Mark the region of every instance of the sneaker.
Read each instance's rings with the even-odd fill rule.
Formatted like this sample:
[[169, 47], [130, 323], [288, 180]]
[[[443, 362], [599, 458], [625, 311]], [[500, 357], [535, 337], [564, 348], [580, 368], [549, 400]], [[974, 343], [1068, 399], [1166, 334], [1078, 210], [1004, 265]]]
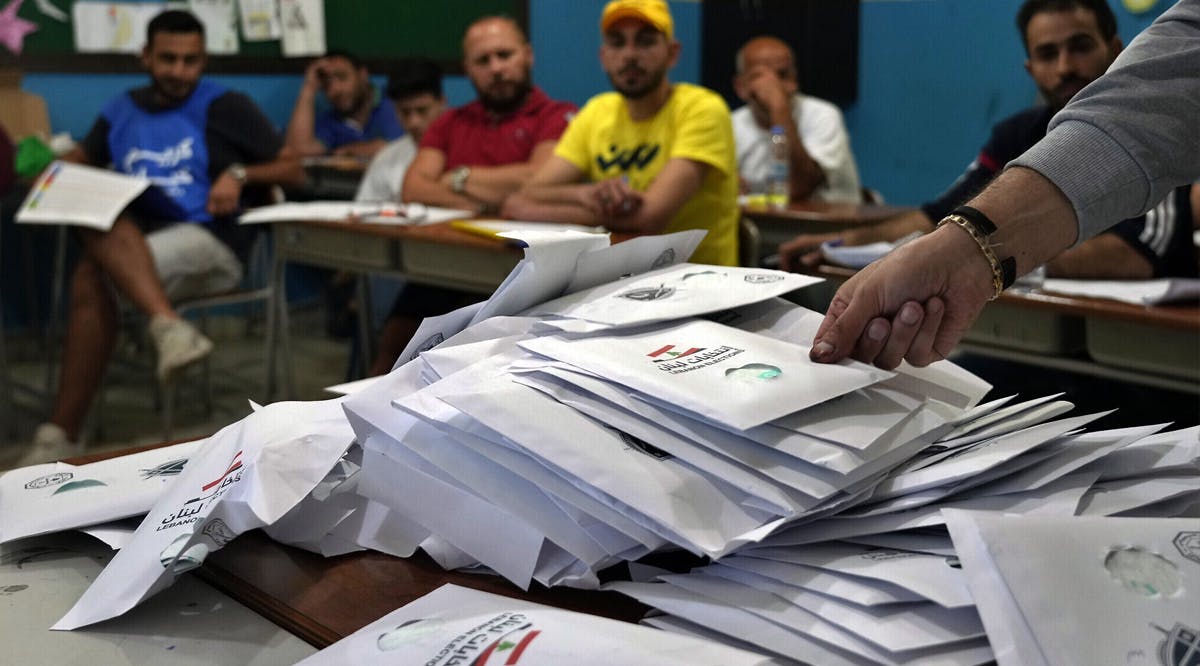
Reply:
[[35, 431], [31, 447], [14, 464], [14, 469], [58, 460], [80, 454], [80, 447], [78, 443], [70, 441], [62, 428], [53, 423], [42, 423]]
[[206, 357], [213, 350], [213, 343], [186, 320], [157, 316], [150, 320], [149, 331], [158, 352], [157, 376], [160, 382], [167, 383], [174, 379], [178, 371]]

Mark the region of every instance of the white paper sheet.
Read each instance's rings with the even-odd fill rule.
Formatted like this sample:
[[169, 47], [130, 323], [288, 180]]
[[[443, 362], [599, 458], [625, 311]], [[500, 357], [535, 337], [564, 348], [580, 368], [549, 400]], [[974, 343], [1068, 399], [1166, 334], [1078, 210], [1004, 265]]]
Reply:
[[177, 574], [200, 565], [209, 552], [220, 548], [243, 531], [274, 523], [313, 489], [352, 442], [353, 436], [338, 400], [312, 403], [288, 402], [271, 404], [211, 436], [154, 506], [128, 546], [119, 553], [54, 629], [73, 629], [120, 615], [151, 595], [169, 586]]
[[706, 321], [684, 321], [613, 335], [601, 335], [571, 340], [558, 336], [538, 338], [520, 343], [524, 349], [580, 367], [646, 394], [658, 397], [666, 408], [688, 411], [743, 431], [889, 377], [893, 374], [858, 363], [830, 365], [812, 363], [803, 347]]
[[71, 5], [71, 20], [76, 51], [82, 53], [123, 53], [136, 54], [140, 52], [145, 41], [146, 26], [153, 17], [163, 10], [160, 3], [124, 2], [96, 2], [89, 0], [82, 0]]
[[239, 12], [241, 19], [242, 36], [248, 42], [280, 39], [282, 32], [279, 15], [279, 0], [238, 0]]
[[281, 51], [285, 57], [316, 56], [325, 54], [327, 50], [326, 43], [324, 5], [322, 0], [279, 0], [279, 21], [281, 25]]
[[27, 467], [0, 473], [0, 543], [24, 537], [112, 522], [148, 512], [203, 444], [203, 439], [78, 466], [56, 463]]
[[309, 201], [305, 202], [286, 202], [259, 207], [245, 212], [239, 218], [239, 224], [253, 224], [298, 221], [315, 221], [344, 222], [356, 224], [415, 225], [439, 223], [470, 216], [468, 211], [440, 208], [416, 204], [398, 204], [390, 202]]
[[[570, 294], [533, 307], [527, 314], [550, 315], [588, 322], [593, 325], [583, 328], [599, 330], [608, 327], [625, 327], [684, 318], [714, 312], [765, 300], [820, 282], [820, 278], [765, 269], [701, 265], [684, 263], [665, 267], [619, 281], [604, 284]], [[548, 325], [575, 331], [581, 330], [566, 322], [548, 321]]]
[[1195, 301], [1200, 295], [1200, 279], [1192, 278], [1176, 278], [1149, 280], [1075, 280], [1046, 278], [1042, 286], [1042, 291], [1071, 295], [1120, 301], [1140, 305], [1148, 305], [1187, 300]]
[[1141, 519], [1021, 517], [965, 513], [954, 540], [965, 531], [975, 531], [986, 547], [987, 561], [963, 561], [973, 587], [989, 584], [986, 579], [974, 580], [974, 568], [993, 568], [1019, 610], [1019, 617], [1004, 616], [1004, 621], [1024, 621], [1047, 663], [1152, 663], [1184, 664], [1200, 655], [1200, 615], [1197, 611], [1196, 586], [1200, 584], [1200, 531], [1194, 519]]
[[[56, 161], [42, 173], [32, 187], [16, 214], [15, 221], [26, 224], [76, 225], [103, 231], [109, 230], [118, 216], [133, 200], [151, 185], [148, 179], [88, 166]], [[77, 9], [83, 2], [73, 6]]]
[[444, 585], [299, 663], [307, 666], [375, 663], [422, 664], [429, 666], [451, 666], [455, 664], [517, 664], [533, 666], [639, 664], [694, 666], [756, 666], [770, 663], [766, 657], [704, 640], [667, 633], [629, 623], [563, 610], [452, 585]]
[[238, 25], [234, 0], [188, 0], [189, 8], [205, 26], [206, 49], [207, 55], [231, 55], [239, 53]]

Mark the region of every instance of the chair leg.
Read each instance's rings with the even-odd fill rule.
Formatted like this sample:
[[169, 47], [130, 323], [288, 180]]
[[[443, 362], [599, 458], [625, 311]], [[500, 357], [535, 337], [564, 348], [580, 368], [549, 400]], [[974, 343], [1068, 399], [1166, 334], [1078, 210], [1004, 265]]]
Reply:
[[4, 435], [10, 438], [15, 438], [16, 432], [12, 382], [10, 380], [9, 368], [7, 362], [6, 346], [5, 342], [7, 336], [3, 325], [2, 312], [0, 312], [0, 421], [4, 424]]
[[284, 399], [295, 400], [295, 388], [290, 341], [289, 308], [286, 289], [285, 272], [286, 265], [284, 261], [276, 259], [273, 265], [273, 274], [272, 278], [273, 292], [270, 301], [268, 316], [268, 367], [267, 371], [268, 383], [268, 397], [273, 399], [275, 392], [275, 370], [277, 358], [275, 336], [278, 335], [282, 353], [282, 366], [284, 381]]
[[56, 375], [57, 357], [53, 350], [60, 350], [61, 318], [65, 286], [66, 256], [68, 233], [66, 226], [59, 226], [56, 230], [55, 252], [53, 262], [50, 302], [45, 332], [46, 368], [44, 385], [46, 392], [46, 414], [53, 410], [53, 401], [56, 394]]

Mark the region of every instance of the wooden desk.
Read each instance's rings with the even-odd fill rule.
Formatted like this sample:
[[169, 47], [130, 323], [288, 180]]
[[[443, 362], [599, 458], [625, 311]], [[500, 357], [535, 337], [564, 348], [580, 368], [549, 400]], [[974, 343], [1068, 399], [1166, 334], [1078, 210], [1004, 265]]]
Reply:
[[[209, 556], [201, 567], [192, 572], [222, 592], [314, 646], [322, 648], [444, 584], [452, 583], [514, 598], [526, 599], [555, 607], [632, 622], [640, 620], [650, 608], [618, 593], [557, 588], [549, 589], [536, 585], [526, 593], [498, 576], [445, 571], [422, 552], [404, 559], [370, 550], [329, 558], [274, 542], [258, 529], [242, 535]], [[188, 441], [186, 439], [70, 458], [64, 462], [79, 465]], [[684, 572], [700, 561], [689, 556], [655, 561], [657, 565]]]
[[324, 647], [448, 582], [510, 597], [524, 599], [561, 608], [633, 622], [645, 615], [649, 608], [625, 596], [611, 592], [536, 587], [525, 593], [498, 576], [444, 571], [422, 552], [405, 559], [370, 551], [328, 558], [277, 543], [258, 530], [238, 537], [224, 548], [210, 555], [198, 571], [201, 579], [316, 647]]
[[844, 230], [849, 227], [873, 224], [916, 209], [911, 207], [876, 204], [858, 204], [811, 202], [794, 202], [786, 209], [780, 210], [758, 207], [743, 207], [741, 211], [743, 216], [753, 221], [759, 230], [765, 253], [773, 253], [778, 245], [801, 233], [830, 233]]
[[[1002, 359], [1185, 392], [1200, 394], [1200, 307], [1194, 304], [1143, 306], [1109, 300], [1060, 295], [1017, 286], [1009, 289], [998, 299], [985, 307], [979, 318], [960, 344], [959, 349]], [[836, 280], [845, 280], [855, 272], [851, 269], [821, 265], [816, 273]]]

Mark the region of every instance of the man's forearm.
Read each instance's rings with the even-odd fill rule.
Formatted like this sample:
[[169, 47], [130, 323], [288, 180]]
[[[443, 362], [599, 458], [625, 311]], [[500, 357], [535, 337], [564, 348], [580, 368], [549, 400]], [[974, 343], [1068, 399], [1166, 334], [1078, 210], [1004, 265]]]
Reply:
[[473, 199], [498, 207], [507, 197], [520, 189], [532, 177], [533, 167], [527, 163], [490, 167], [472, 167], [470, 174], [465, 183], [464, 192]]
[[1153, 264], [1115, 233], [1105, 233], [1063, 252], [1046, 264], [1046, 277], [1078, 279], [1142, 280], [1153, 278]]
[[989, 217], [998, 228], [990, 238], [998, 258], [1014, 257], [1016, 261], [1016, 276], [1023, 275], [1048, 261], [1073, 244], [1079, 234], [1074, 210], [1071, 203], [1056, 185], [1034, 170], [1022, 167], [1013, 167], [1005, 170], [980, 194], [968, 203]]
[[306, 156], [323, 155], [326, 151], [326, 147], [315, 137], [315, 114], [314, 110], [315, 92], [310, 90], [306, 86], [301, 88], [290, 119], [288, 123], [285, 138], [285, 144], [298, 155]]
[[468, 196], [453, 192], [449, 186], [420, 174], [410, 171], [406, 176], [402, 188], [401, 198], [405, 202], [418, 202], [423, 204], [457, 209], [476, 210], [480, 208], [481, 203]]
[[245, 166], [246, 174], [246, 183], [251, 184], [300, 186], [305, 184], [307, 177], [300, 158], [281, 158], [269, 162]]

